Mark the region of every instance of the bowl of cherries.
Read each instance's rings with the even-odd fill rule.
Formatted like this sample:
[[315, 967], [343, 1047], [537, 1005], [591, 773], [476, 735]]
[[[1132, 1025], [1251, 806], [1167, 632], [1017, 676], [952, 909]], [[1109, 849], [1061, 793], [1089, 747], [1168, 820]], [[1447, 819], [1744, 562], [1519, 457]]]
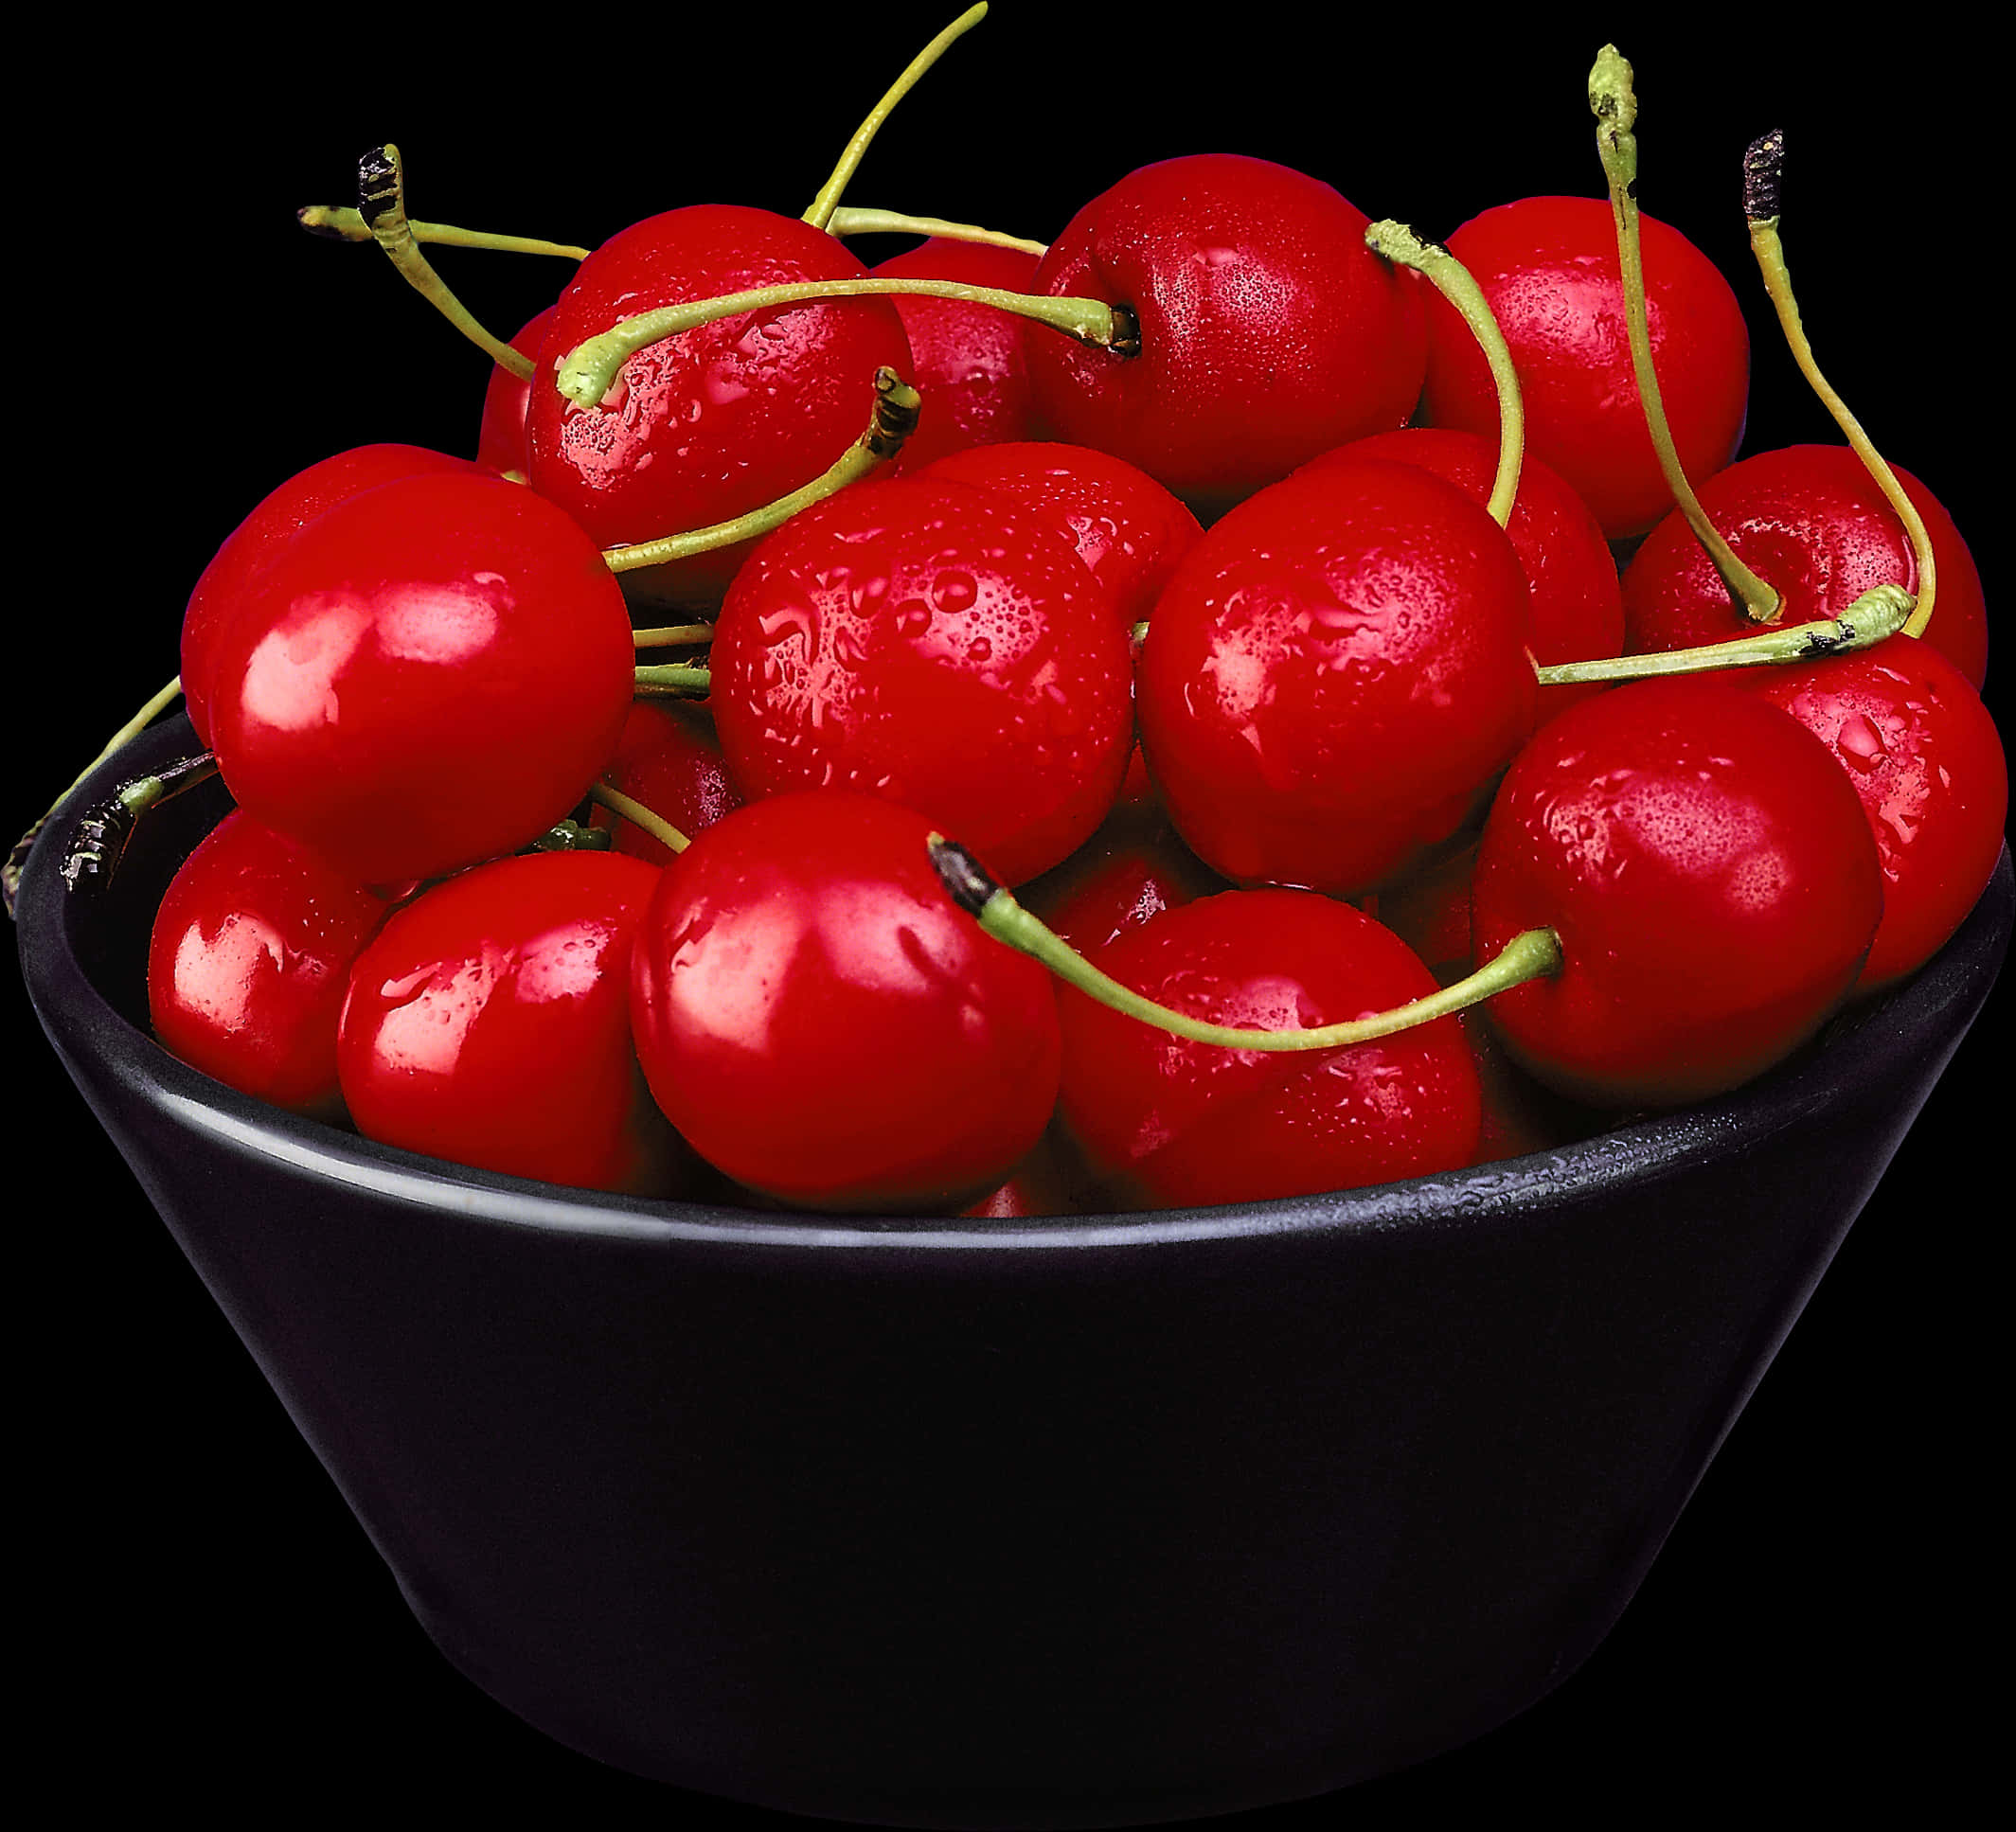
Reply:
[[[1734, 148], [1769, 330], [1838, 436], [1741, 455], [1755, 351], [1731, 279], [1679, 229], [1639, 212], [1636, 73], [1605, 46], [1587, 74], [1594, 194], [1493, 203], [1436, 244], [1288, 163], [1217, 150], [1138, 162], [1072, 207], [1051, 239], [849, 205], [856, 169], [987, 9], [973, 8], [902, 71], [801, 216], [739, 203], [666, 207], [585, 248], [445, 228], [410, 212], [400, 148], [366, 151], [354, 200], [302, 210], [334, 264], [387, 257], [490, 365], [465, 454], [398, 440], [352, 444], [276, 477], [189, 584], [175, 680], [123, 727], [7, 866], [26, 985], [56, 1054], [450, 1663], [525, 1722], [613, 1768], [723, 1799], [830, 1817], [939, 1827], [1133, 1824], [1281, 1803], [1385, 1775], [1467, 1744], [1552, 1692], [1613, 1627], [1994, 986], [2016, 915], [1980, 572], [1947, 508], [1875, 447], [1813, 359], [1784, 262], [1782, 139]], [[558, 295], [506, 339], [441, 278], [456, 241], [545, 257]]]

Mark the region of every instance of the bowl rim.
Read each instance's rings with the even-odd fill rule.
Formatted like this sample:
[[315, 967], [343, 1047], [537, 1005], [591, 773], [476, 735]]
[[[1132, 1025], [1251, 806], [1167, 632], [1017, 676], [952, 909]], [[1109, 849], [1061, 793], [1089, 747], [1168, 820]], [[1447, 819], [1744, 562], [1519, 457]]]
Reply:
[[[2007, 841], [1985, 892], [1947, 945], [1901, 986], [1836, 1015], [1817, 1041], [1745, 1086], [1689, 1107], [1630, 1119], [1613, 1129], [1525, 1155], [1365, 1188], [1199, 1208], [1031, 1218], [798, 1214], [574, 1189], [433, 1159], [267, 1105], [187, 1067], [114, 1007], [84, 969], [70, 943], [62, 861], [82, 818], [132, 777], [195, 749], [186, 713], [156, 724], [95, 766], [47, 817], [25, 863], [14, 913], [25, 984], [44, 1029], [64, 1059], [97, 1057], [125, 1089], [188, 1130], [297, 1171], [314, 1182], [508, 1228], [612, 1240], [715, 1242], [779, 1248], [984, 1250], [1143, 1247], [1334, 1230], [1424, 1233], [1503, 1225], [1532, 1214], [1537, 1203], [1587, 1199], [1674, 1174], [1711, 1153], [1748, 1149], [1843, 1094], [1866, 1094], [1925, 1038], [1950, 1026], [1954, 1008], [1986, 1000], [2016, 924], [2016, 880]], [[1844, 1059], [1841, 1045], [1852, 1038], [1868, 1045]]]

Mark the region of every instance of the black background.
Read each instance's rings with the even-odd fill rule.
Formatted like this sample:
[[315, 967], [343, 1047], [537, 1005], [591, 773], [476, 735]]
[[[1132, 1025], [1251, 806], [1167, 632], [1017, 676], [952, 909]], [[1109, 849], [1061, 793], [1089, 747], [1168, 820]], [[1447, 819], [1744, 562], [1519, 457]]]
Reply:
[[[396, 27], [382, 14], [296, 16], [235, 47], [47, 29], [34, 63], [61, 76], [62, 127], [16, 151], [17, 308], [10, 399], [31, 493], [14, 520], [17, 550], [44, 560], [17, 584], [8, 833], [22, 830], [128, 712], [170, 674], [187, 587], [241, 514], [292, 471], [349, 444], [396, 439], [473, 453], [486, 365], [366, 248], [312, 240], [293, 224], [298, 204], [352, 201], [356, 154], [388, 136], [403, 148], [414, 216], [592, 243], [653, 209], [717, 199], [801, 211], [880, 89], [954, 9], [947, 1], [838, 11], [677, 9]], [[1615, 35], [1638, 67], [1644, 207], [1686, 231], [1730, 276], [1754, 327], [1750, 448], [1834, 436], [1777, 345], [1745, 245], [1737, 180], [1744, 142], [1777, 124], [1791, 141], [1785, 242], [1821, 362], [1888, 453], [1922, 476], [1971, 535], [1995, 613], [2009, 570], [2000, 546], [2005, 316], [1980, 289], [1980, 249], [1994, 250], [1988, 127], [1966, 88], [1981, 60], [1917, 8], [1912, 35], [1806, 49], [1706, 12], [1678, 24], [1551, 11], [1467, 34], [1420, 8], [1402, 26], [1327, 7], [1249, 8], [1202, 32], [1158, 9], [1063, 9], [1002, 0], [886, 127], [848, 199], [1052, 236], [1079, 204], [1148, 159], [1215, 149], [1263, 154], [1327, 177], [1362, 207], [1440, 238], [1490, 205], [1538, 191], [1601, 191], [1582, 82], [1595, 49]], [[33, 1193], [40, 1163], [72, 1165], [66, 1192], [17, 1201], [16, 1311], [28, 1631], [21, 1667], [41, 1701], [23, 1746], [107, 1803], [454, 1806], [526, 1819], [558, 1807], [622, 1824], [696, 1804], [572, 1755], [494, 1707], [433, 1652], [365, 1539], [42, 1045], [11, 972], [6, 1036], [31, 1091], [11, 1105], [16, 1184]], [[1987, 1705], [1968, 1689], [1978, 1638], [1996, 1634], [1988, 1446], [2001, 1420], [2001, 1303], [1981, 1263], [2002, 1232], [1973, 1182], [2001, 1168], [1975, 1117], [1985, 1090], [2006, 1084], [2007, 993], [1964, 1050], [1621, 1624], [1580, 1674], [1525, 1717], [1466, 1751], [1334, 1800], [1240, 1816], [1237, 1824], [1310, 1825], [1344, 1806], [1365, 1826], [1519, 1806], [1568, 1819], [1747, 1803], [1820, 1810], [1894, 1793], [1929, 1812], [1987, 1778]], [[565, 263], [443, 251], [443, 275], [504, 335], [553, 296]], [[784, 1825], [777, 1815], [722, 1806], [723, 1823]]]

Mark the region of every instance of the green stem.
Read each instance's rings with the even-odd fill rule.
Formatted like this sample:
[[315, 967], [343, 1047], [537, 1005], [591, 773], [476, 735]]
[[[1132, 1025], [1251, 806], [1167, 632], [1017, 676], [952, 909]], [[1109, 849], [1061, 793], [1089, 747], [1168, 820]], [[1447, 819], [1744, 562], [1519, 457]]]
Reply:
[[182, 693], [179, 674], [159, 689], [114, 733], [92, 760], [12, 847], [0, 870], [0, 899], [9, 919], [13, 916], [22, 871], [35, 840], [63, 799], [108, 757], [130, 742]]
[[658, 342], [725, 318], [784, 307], [853, 297], [910, 294], [956, 299], [991, 306], [1047, 325], [1091, 346], [1131, 355], [1139, 351], [1139, 329], [1131, 311], [1097, 299], [1032, 295], [951, 281], [868, 276], [862, 279], [796, 282], [754, 289], [714, 298], [661, 308], [625, 320], [577, 347], [556, 371], [555, 384], [565, 398], [585, 408], [598, 406], [630, 356]]
[[1774, 624], [1782, 613], [1778, 594], [1744, 564], [1709, 521], [1683, 470], [1665, 413], [1650, 349], [1636, 192], [1637, 149], [1633, 128], [1636, 107], [1631, 64], [1611, 44], [1599, 54], [1589, 78], [1589, 102], [1597, 121], [1597, 147], [1608, 183], [1619, 253], [1623, 294], [1634, 376], [1647, 428], [1669, 492], [1731, 594], [1732, 601], [1756, 623]]
[[67, 890], [73, 894], [85, 886], [109, 883], [141, 817], [154, 806], [176, 797], [219, 774], [220, 766], [213, 753], [206, 751], [174, 761], [153, 774], [126, 782], [114, 795], [80, 820], [60, 870]]
[[857, 169], [880, 128], [897, 105], [951, 44], [984, 19], [989, 7], [981, 0], [939, 32], [909, 64], [856, 131], [833, 170], [802, 219], [820, 229], [828, 229], [844, 189]]
[[1446, 1017], [1512, 987], [1561, 972], [1564, 960], [1558, 935], [1550, 929], [1531, 930], [1515, 936], [1498, 955], [1472, 973], [1432, 995], [1379, 1015], [1322, 1026], [1286, 1030], [1253, 1029], [1214, 1024], [1155, 1003], [1104, 973], [1025, 908], [961, 846], [934, 833], [927, 843], [934, 866], [953, 899], [972, 914], [989, 934], [1041, 962], [1059, 978], [1113, 1010], [1182, 1038], [1215, 1046], [1276, 1053], [1335, 1049], [1374, 1040]]
[[700, 622], [690, 624], [636, 629], [633, 631], [634, 646], [640, 649], [694, 646], [703, 646], [711, 642], [715, 628], [712, 623]]
[[1365, 233], [1366, 246], [1388, 260], [1414, 268], [1431, 281], [1465, 320], [1484, 354], [1497, 392], [1501, 431], [1498, 465], [1487, 508], [1502, 527], [1508, 525], [1515, 500], [1523, 459], [1524, 436], [1523, 400], [1512, 356], [1484, 292], [1465, 267], [1444, 246], [1422, 241], [1408, 225], [1388, 219], [1369, 225]]
[[493, 335], [473, 317], [435, 272], [422, 253], [404, 208], [402, 160], [396, 146], [387, 143], [365, 154], [359, 163], [360, 218], [403, 276], [466, 336], [502, 366], [525, 381], [534, 375], [534, 362]]
[[[477, 231], [409, 219], [406, 227], [418, 242], [504, 252], [535, 254], [582, 260], [590, 251], [582, 247], [529, 238]], [[313, 205], [297, 209], [296, 216], [302, 227], [320, 237], [355, 242], [370, 242], [376, 239], [358, 209], [352, 207]]]
[[1750, 241], [1765, 288], [1795, 364], [1905, 527], [1918, 570], [1917, 607], [1902, 632], [1914, 637], [1921, 636], [1933, 614], [1936, 585], [1935, 556], [1928, 531], [1917, 507], [1861, 425], [1819, 370], [1802, 323], [1784, 258], [1778, 230], [1783, 152], [1783, 134], [1775, 130], [1754, 142], [1746, 151], [1744, 194]]
[[711, 671], [707, 667], [687, 664], [667, 664], [638, 667], [634, 672], [636, 693], [642, 697], [671, 698], [705, 698], [710, 690]]
[[589, 792], [593, 800], [636, 826], [675, 854], [684, 850], [690, 842], [686, 835], [650, 809], [607, 784], [598, 781], [591, 785]]
[[1004, 247], [1040, 256], [1047, 253], [1047, 244], [962, 222], [878, 209], [843, 206], [835, 209], [827, 227], [835, 237], [879, 233], [907, 234]]
[[1863, 595], [1838, 618], [1774, 628], [1736, 641], [1677, 649], [1555, 665], [1535, 665], [1536, 677], [1542, 685], [1575, 685], [1815, 660], [1870, 647], [1906, 629], [1916, 599], [1903, 586], [1884, 583]]
[[769, 532], [812, 504], [832, 494], [868, 473], [898, 452], [917, 423], [921, 402], [919, 393], [884, 365], [875, 373], [875, 406], [866, 431], [819, 477], [782, 497], [735, 518], [705, 527], [604, 551], [603, 557], [612, 571], [620, 574], [713, 551]]

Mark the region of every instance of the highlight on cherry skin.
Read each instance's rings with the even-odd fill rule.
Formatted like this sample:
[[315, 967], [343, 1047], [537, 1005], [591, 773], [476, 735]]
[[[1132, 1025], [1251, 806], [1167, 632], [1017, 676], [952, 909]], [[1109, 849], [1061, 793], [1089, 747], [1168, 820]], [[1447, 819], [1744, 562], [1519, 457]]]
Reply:
[[[1928, 533], [1919, 542], [1859, 456], [1832, 445], [1735, 457], [1753, 359], [1736, 293], [1680, 229], [1640, 218], [1649, 336], [1680, 466], [1733, 550], [1771, 584], [1792, 660], [1756, 661], [1758, 622], [1715, 570], [1659, 464], [1619, 328], [1633, 305], [1600, 197], [1526, 197], [1486, 209], [1449, 236], [1507, 340], [1517, 391], [1437, 286], [1367, 245], [1368, 217], [1323, 174], [1208, 149], [1138, 168], [1055, 223], [978, 225], [844, 208], [853, 148], [806, 214], [678, 197], [575, 261], [468, 412], [474, 459], [389, 443], [339, 454], [277, 485], [222, 542], [183, 616], [181, 691], [239, 809], [195, 851], [162, 902], [149, 970], [152, 1023], [165, 1047], [239, 1090], [393, 1147], [566, 1186], [865, 1215], [1096, 1213], [1290, 1197], [1454, 1169], [1738, 1088], [1923, 964], [1971, 908], [1997, 859], [2008, 789], [2001, 741], [1978, 697], [1989, 648], [1980, 578], [1952, 517], [1900, 471]], [[909, 445], [763, 534], [712, 537], [676, 560], [625, 571], [615, 551], [787, 502], [855, 443], [885, 371], [917, 382], [923, 413]], [[572, 383], [581, 349], [655, 310], [781, 286], [792, 295], [640, 343], [590, 402]], [[1850, 629], [1886, 591], [1894, 626], [1924, 593], [1930, 624], [1872, 642]], [[869, 270], [844, 239], [894, 222], [919, 240]], [[1725, 672], [1616, 684], [1632, 668], [1704, 667], [1703, 646], [1727, 647]], [[1608, 541], [1645, 534], [1621, 580]]]

